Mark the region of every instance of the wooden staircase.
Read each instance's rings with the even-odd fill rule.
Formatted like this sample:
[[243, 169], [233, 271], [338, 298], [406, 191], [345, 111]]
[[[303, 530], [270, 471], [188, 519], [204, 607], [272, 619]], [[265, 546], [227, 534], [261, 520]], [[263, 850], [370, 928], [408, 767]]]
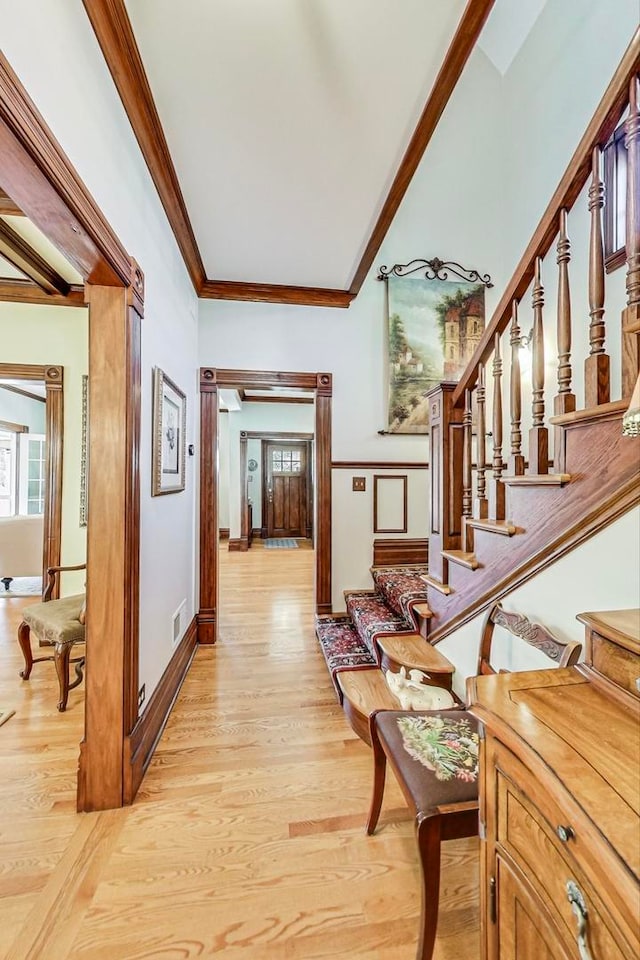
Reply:
[[[637, 440], [622, 435], [622, 419], [638, 376], [640, 352], [640, 116], [637, 75], [640, 71], [640, 29], [632, 40], [459, 383], [442, 383], [429, 393], [431, 416], [431, 519], [428, 576], [428, 639], [434, 644], [640, 502], [640, 448]], [[627, 302], [620, 323], [605, 322], [602, 149], [627, 110], [626, 288]], [[570, 239], [571, 210], [588, 179], [590, 225], [588, 277], [584, 277], [589, 301], [589, 354], [584, 363], [584, 397], [578, 398], [572, 388], [571, 344], [576, 321], [571, 314]], [[557, 383], [552, 416], [546, 417], [545, 340], [557, 343]], [[621, 339], [621, 398], [611, 400], [610, 359], [604, 344], [613, 337]], [[551, 320], [544, 304], [544, 277], [552, 270], [557, 270], [558, 303]], [[522, 330], [532, 329], [532, 381], [526, 383], [521, 371]], [[530, 430], [523, 431], [523, 405], [530, 399]], [[544, 259], [555, 243], [555, 265]], [[531, 287], [530, 317], [523, 298]], [[503, 455], [503, 441], [508, 439], [509, 453]]]

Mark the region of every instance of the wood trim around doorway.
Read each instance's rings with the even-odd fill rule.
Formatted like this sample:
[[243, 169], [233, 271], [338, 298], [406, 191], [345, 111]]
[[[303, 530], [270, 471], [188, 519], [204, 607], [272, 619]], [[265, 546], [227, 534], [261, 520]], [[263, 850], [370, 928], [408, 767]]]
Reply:
[[317, 613], [330, 613], [332, 608], [331, 591], [331, 442], [332, 374], [324, 372], [318, 373], [237, 370], [201, 367], [200, 374], [201, 414], [200, 431], [201, 441], [200, 476], [200, 609], [198, 615], [198, 641], [204, 644], [216, 643], [217, 636], [218, 586], [219, 565], [218, 560], [218, 480], [217, 471], [218, 433], [218, 388], [252, 389], [283, 386], [299, 389], [313, 389], [315, 393], [315, 494], [317, 506], [315, 539], [316, 551], [315, 604]]
[[[132, 694], [137, 688], [139, 631], [138, 612], [139, 503], [140, 391], [140, 320], [143, 316], [144, 274], [121, 243], [4, 56], [0, 52], [0, 162], [3, 191], [64, 255], [82, 276], [89, 305], [89, 435], [90, 439], [89, 506], [87, 534], [87, 647], [90, 664], [85, 677], [85, 728], [80, 750], [77, 800], [78, 810], [87, 811], [120, 807], [125, 801], [126, 743], [137, 715], [137, 702], [132, 705]], [[61, 455], [52, 470], [61, 469]]]
[[[62, 470], [64, 429], [63, 376], [64, 370], [62, 366], [51, 364], [44, 365], [32, 364], [0, 363], [0, 379], [15, 379], [45, 382], [46, 391], [45, 404], [46, 429], [46, 476], [43, 542], [43, 582], [46, 582], [46, 571], [48, 567], [60, 565], [62, 521]], [[58, 597], [58, 583], [52, 598]]]

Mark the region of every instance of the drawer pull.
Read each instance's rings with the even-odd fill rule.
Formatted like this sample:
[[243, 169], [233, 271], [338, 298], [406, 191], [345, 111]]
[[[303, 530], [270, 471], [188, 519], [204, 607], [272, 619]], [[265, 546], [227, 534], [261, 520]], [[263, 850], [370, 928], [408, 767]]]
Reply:
[[567, 897], [577, 921], [577, 926], [576, 937], [580, 960], [594, 960], [588, 944], [588, 936], [587, 923], [588, 913], [585, 901], [582, 893], [574, 881], [569, 880], [566, 884]]
[[556, 829], [556, 833], [560, 840], [565, 843], [574, 838], [575, 838], [575, 832], [571, 826], [559, 825]]

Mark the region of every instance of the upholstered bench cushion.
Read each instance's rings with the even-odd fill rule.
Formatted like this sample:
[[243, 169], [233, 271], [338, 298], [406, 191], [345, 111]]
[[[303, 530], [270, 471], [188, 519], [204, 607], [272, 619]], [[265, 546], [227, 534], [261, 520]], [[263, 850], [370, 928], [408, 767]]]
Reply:
[[85, 595], [81, 594], [28, 606], [22, 612], [23, 619], [34, 633], [41, 645], [51, 645], [57, 643], [72, 643], [85, 641], [85, 626], [78, 619], [84, 603]]
[[384, 711], [377, 714], [375, 720], [378, 735], [394, 765], [399, 769], [417, 810], [427, 811], [436, 807], [441, 803], [453, 803], [476, 800], [478, 796], [478, 748], [479, 742], [477, 722], [467, 711], [442, 711], [408, 712]]
[[402, 567], [372, 568], [372, 576], [377, 592], [381, 594], [385, 602], [396, 614], [409, 620], [411, 619], [410, 609], [415, 602], [427, 602], [427, 589], [423, 576], [428, 573], [428, 568], [423, 565], [418, 566]]

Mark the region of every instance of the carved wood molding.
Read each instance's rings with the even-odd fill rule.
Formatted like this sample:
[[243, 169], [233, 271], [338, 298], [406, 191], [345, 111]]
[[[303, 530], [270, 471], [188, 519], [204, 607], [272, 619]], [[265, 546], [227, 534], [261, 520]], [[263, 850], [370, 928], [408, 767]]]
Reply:
[[82, 307], [86, 306], [85, 290], [83, 285], [70, 285], [67, 295], [51, 294], [45, 293], [43, 289], [31, 281], [19, 279], [1, 279], [0, 284], [0, 301], [20, 303], [30, 303], [51, 306], [59, 306]]
[[338, 289], [285, 285], [206, 280], [198, 291], [201, 298], [226, 300], [264, 302], [324, 307], [347, 308], [355, 296], [355, 292]]
[[[332, 387], [332, 379], [329, 373], [288, 372], [284, 371], [264, 371], [204, 367], [200, 368], [200, 391], [215, 388], [231, 388], [264, 389], [281, 387], [302, 390], [322, 390], [324, 395], [330, 395]], [[324, 378], [321, 382], [319, 378]]]
[[124, 0], [83, 0], [84, 6], [156, 188], [195, 289], [199, 293], [206, 279], [205, 271], [197, 245], [175, 169], [128, 15]]
[[5, 192], [0, 189], [0, 216], [24, 216], [23, 212]]
[[391, 469], [424, 470], [429, 469], [429, 464], [425, 462], [393, 461], [332, 461], [332, 469], [358, 469], [362, 470], [385, 469]]
[[107, 285], [128, 285], [130, 277], [129, 256], [28, 95], [4, 56], [0, 52], [0, 150], [3, 160], [2, 176], [4, 188], [23, 211], [45, 234], [78, 270], [86, 280]]
[[592, 167], [592, 156], [594, 145], [603, 146], [612, 134], [627, 104], [630, 78], [640, 72], [640, 27], [635, 33], [583, 136], [524, 253], [479, 343], [456, 388], [453, 398], [454, 407], [463, 403], [465, 390], [474, 388], [480, 362], [485, 364], [492, 354], [495, 335], [504, 331], [510, 320], [513, 301], [523, 298], [533, 279], [536, 259], [545, 256], [558, 234], [558, 219], [562, 209], [570, 210], [580, 194]]

